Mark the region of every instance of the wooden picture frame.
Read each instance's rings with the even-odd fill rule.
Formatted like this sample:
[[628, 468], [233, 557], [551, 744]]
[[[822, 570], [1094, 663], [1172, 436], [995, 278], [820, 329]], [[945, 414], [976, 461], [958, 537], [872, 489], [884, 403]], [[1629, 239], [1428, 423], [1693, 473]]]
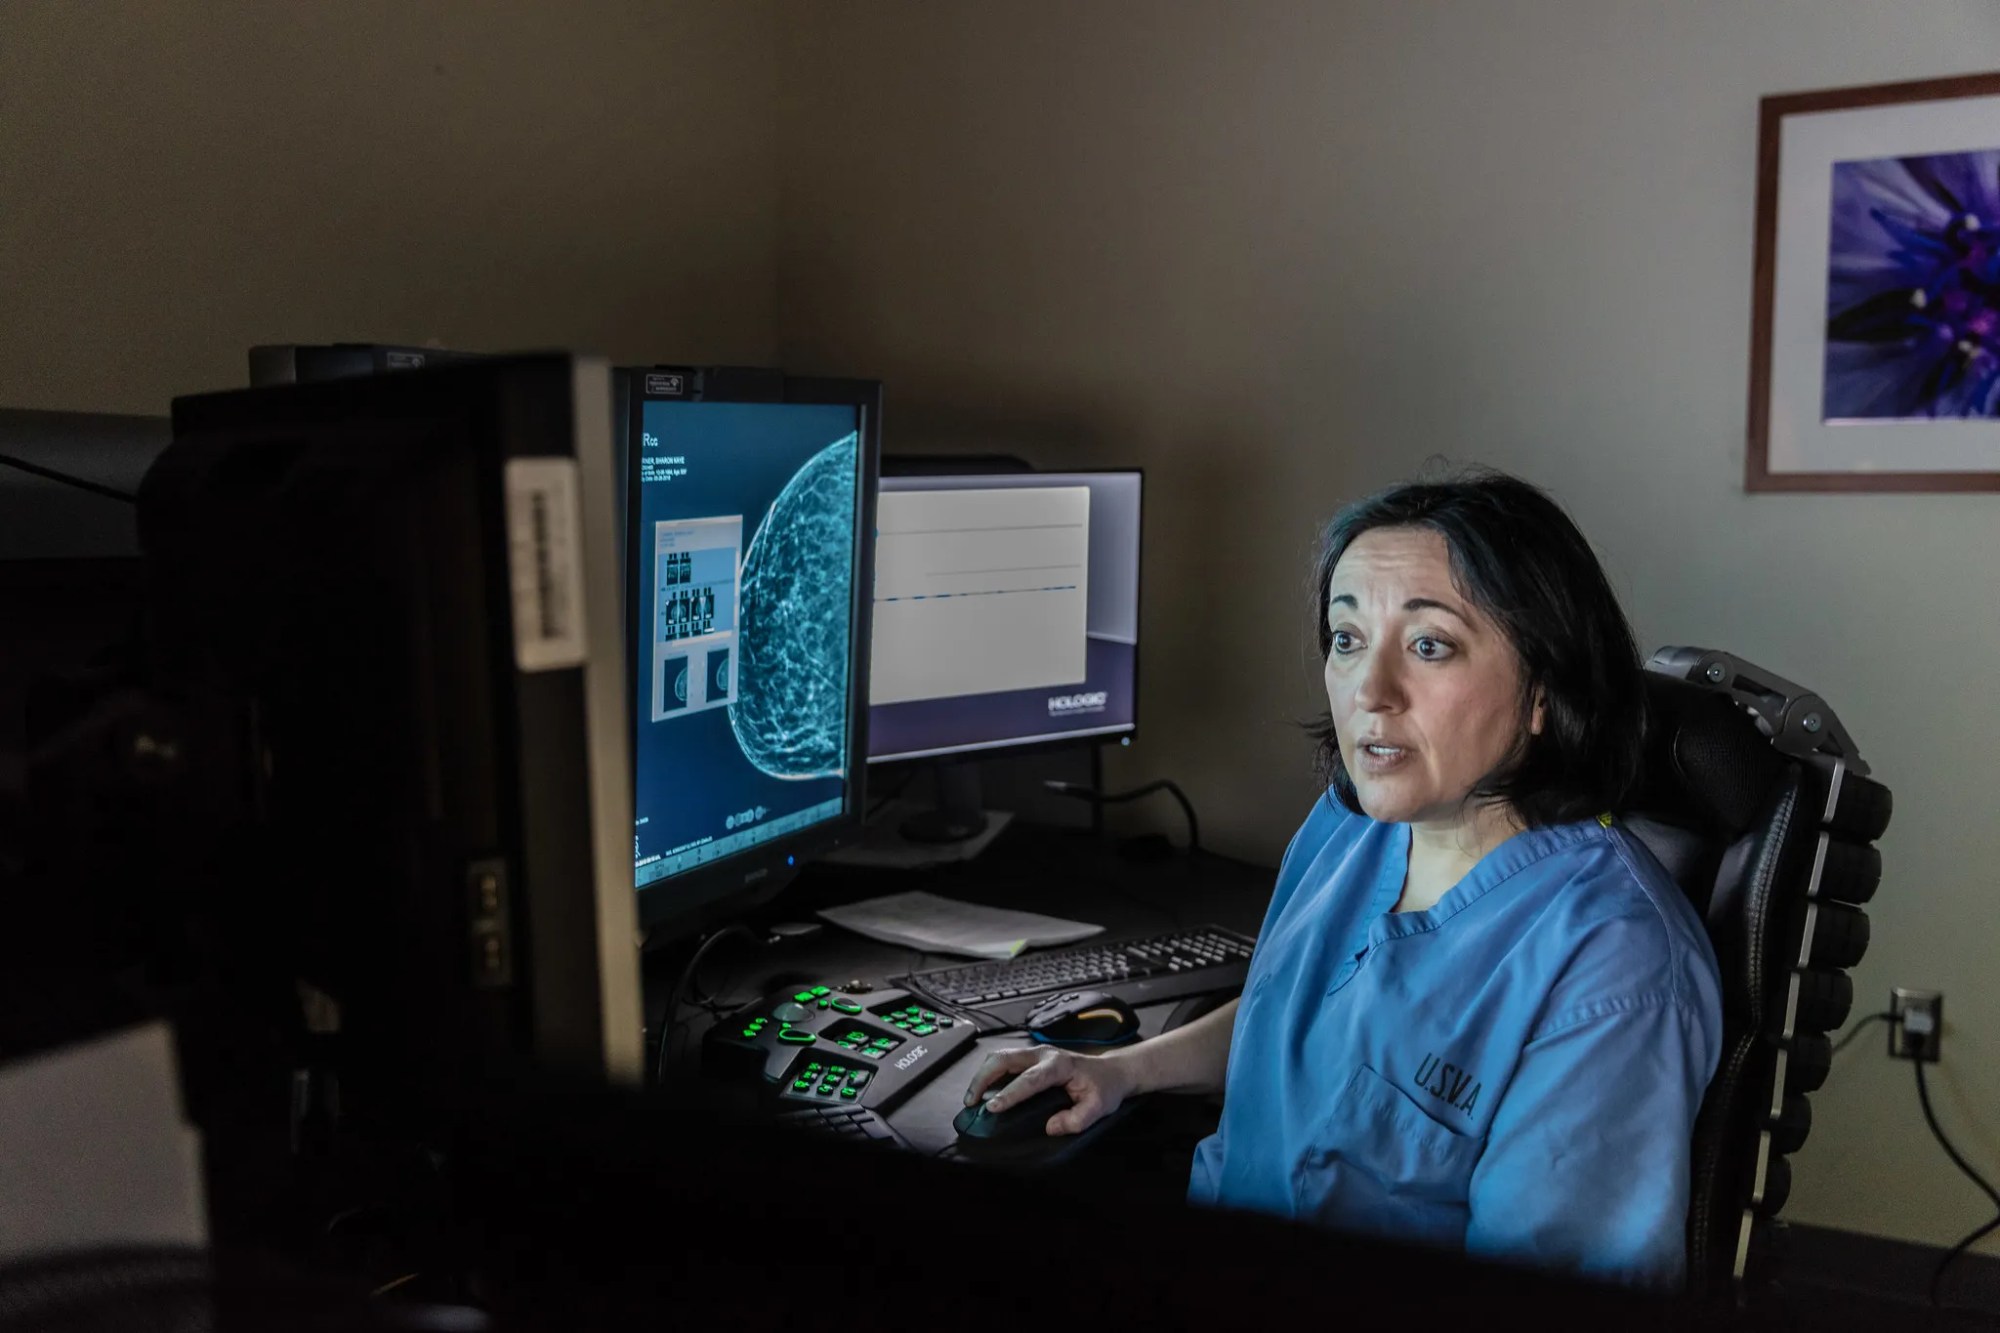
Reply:
[[2000, 198], [2000, 73], [1766, 96], [1760, 101], [1752, 341], [1745, 486], [1750, 491], [1938, 492], [2000, 490], [2000, 284]]

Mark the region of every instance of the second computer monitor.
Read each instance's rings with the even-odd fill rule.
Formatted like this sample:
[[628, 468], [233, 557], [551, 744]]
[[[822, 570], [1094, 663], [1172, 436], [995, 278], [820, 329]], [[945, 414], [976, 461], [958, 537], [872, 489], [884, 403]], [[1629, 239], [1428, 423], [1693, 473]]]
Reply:
[[1139, 471], [883, 476], [878, 504], [870, 688], [869, 758], [873, 762], [934, 758], [1129, 735], [1136, 727], [1141, 484]]

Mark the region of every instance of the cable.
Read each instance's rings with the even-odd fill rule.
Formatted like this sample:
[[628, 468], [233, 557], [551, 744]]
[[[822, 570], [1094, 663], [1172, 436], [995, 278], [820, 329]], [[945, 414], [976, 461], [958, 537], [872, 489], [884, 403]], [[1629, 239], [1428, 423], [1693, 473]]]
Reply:
[[[1938, 1290], [1943, 1273], [1953, 1261], [1984, 1237], [2000, 1228], [2000, 1214], [1967, 1236], [1951, 1249], [1940, 1261], [1933, 1273], [1930, 1289], [1930, 1303], [1939, 1309], [1962, 1310], [1972, 1307], [1946, 1306], [1941, 1305]], [[1979, 1309], [1977, 1313], [1988, 1313], [1983, 1309]]]
[[[661, 1022], [661, 1031], [656, 1064], [656, 1083], [665, 1084], [668, 1065], [669, 1041], [679, 1025], [677, 1018], [684, 993], [693, 982], [696, 969], [711, 950], [723, 940], [734, 935], [741, 935], [754, 941], [759, 937], [741, 922], [735, 922], [716, 930], [701, 941], [670, 991]], [[695, 1001], [713, 1016], [717, 1011], [712, 1002]]]
[[64, 473], [8, 455], [0, 454], [0, 465], [12, 467], [30, 474], [96, 494], [128, 503], [136, 503], [137, 496], [102, 484]]
[[1945, 1135], [1934, 1114], [1929, 1097], [1924, 1068], [1926, 1061], [1920, 1059], [1915, 1061], [1916, 1082], [1922, 1109], [1929, 1128], [1953, 1163], [1989, 1197], [1996, 1209], [1995, 1218], [1960, 1241], [1942, 1258], [1933, 1271], [1929, 1288], [1929, 1302], [1934, 1307], [1940, 1306], [1939, 1288], [1943, 1275], [1951, 1263], [1980, 1239], [2000, 1227], [2000, 1193], [1966, 1161]]
[[1878, 1021], [1892, 1021], [1896, 1016], [1886, 1011], [1866, 1015], [1857, 1021], [1831, 1048], [1830, 1056], [1836, 1056], [1859, 1036], [1872, 1023]]
[[1137, 799], [1162, 790], [1169, 792], [1182, 808], [1188, 824], [1188, 854], [1193, 855], [1200, 851], [1198, 822], [1194, 808], [1182, 790], [1170, 779], [1159, 779], [1128, 791], [1116, 793], [1108, 793], [1080, 784], [1051, 779], [1044, 782], [1045, 788], [1056, 793], [1101, 804], [1121, 803]]

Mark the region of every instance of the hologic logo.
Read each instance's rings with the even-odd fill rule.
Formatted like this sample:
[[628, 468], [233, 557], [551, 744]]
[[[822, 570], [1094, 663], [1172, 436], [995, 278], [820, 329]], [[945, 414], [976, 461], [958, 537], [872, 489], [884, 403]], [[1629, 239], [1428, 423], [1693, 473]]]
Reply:
[[1063, 696], [1050, 696], [1047, 701], [1047, 710], [1050, 715], [1057, 715], [1083, 712], [1102, 711], [1108, 702], [1108, 692], [1097, 691]]
[[927, 1053], [927, 1048], [919, 1045], [907, 1055], [896, 1061], [895, 1068], [900, 1071], [908, 1068]]

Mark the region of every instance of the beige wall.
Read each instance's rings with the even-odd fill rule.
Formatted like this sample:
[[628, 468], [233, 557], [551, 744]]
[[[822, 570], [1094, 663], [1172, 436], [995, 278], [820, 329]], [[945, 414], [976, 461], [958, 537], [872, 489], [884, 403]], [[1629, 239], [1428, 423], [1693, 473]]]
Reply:
[[[779, 333], [791, 364], [883, 375], [892, 447], [1017, 448], [1044, 465], [1138, 463], [1150, 468], [1142, 741], [1113, 760], [1115, 780], [1172, 775], [1190, 791], [1218, 848], [1274, 860], [1311, 798], [1306, 746], [1289, 724], [1317, 705], [1303, 582], [1316, 525], [1353, 494], [1404, 475], [1433, 450], [1508, 467], [1554, 490], [1599, 547], [1643, 643], [1722, 646], [1823, 691], [1899, 798], [1871, 951], [1856, 979], [1865, 1006], [1899, 983], [1946, 991], [1947, 1062], [1936, 1078], [1940, 1116], [1978, 1164], [2000, 1176], [1999, 830], [1991, 772], [2000, 737], [1992, 674], [2000, 496], [1746, 496], [1742, 487], [1757, 97], [1766, 93], [2000, 68], [2000, 10], [1985, 0], [1655, 2], [1584, 0], [1038, 4], [918, 1], [786, 7]], [[1817, 1107], [1790, 1214], [1801, 1220], [1942, 1244], [1989, 1212], [1925, 1134], [1908, 1065], [1888, 1062], [1873, 1039], [1846, 1052]]]
[[443, 0], [166, 4], [145, 0], [22, 0], [0, 6], [0, 406], [164, 412], [172, 394], [244, 383], [246, 347], [265, 341], [396, 341], [473, 348], [577, 347], [627, 359], [767, 360], [774, 346], [776, 8], [753, 0], [475, 4]]

